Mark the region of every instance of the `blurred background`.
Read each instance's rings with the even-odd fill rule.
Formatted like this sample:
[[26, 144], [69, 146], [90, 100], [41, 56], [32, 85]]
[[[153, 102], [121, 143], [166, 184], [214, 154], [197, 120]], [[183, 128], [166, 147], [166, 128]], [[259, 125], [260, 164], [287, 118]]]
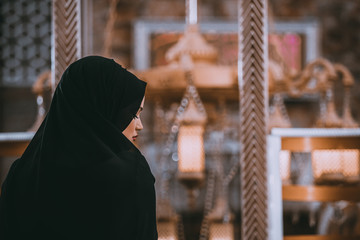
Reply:
[[[239, 94], [237, 80], [238, 32], [238, 0], [199, 0], [197, 4], [197, 22], [186, 22], [189, 16], [185, 0], [81, 0], [82, 24], [82, 55], [100, 55], [113, 58], [120, 64], [148, 82], [145, 109], [142, 116], [144, 127], [138, 145], [146, 157], [157, 180], [159, 231], [161, 239], [240, 239], [241, 210], [239, 160]], [[269, 133], [272, 127], [289, 128], [358, 128], [360, 117], [360, 2], [356, 0], [302, 0], [268, 0], [269, 30]], [[0, 6], [0, 129], [2, 133], [35, 131], [48, 108], [51, 98], [50, 72], [52, 64], [52, 20], [53, 6], [51, 0], [1, 0]], [[299, 203], [294, 202], [283, 203], [284, 235], [305, 234], [360, 234], [360, 217], [357, 204], [337, 203], [330, 205], [315, 203]], [[282, 153], [285, 162], [292, 160], [281, 174], [283, 184], [318, 184], [326, 174], [339, 174], [343, 177], [359, 175], [359, 154], [357, 149], [351, 157], [355, 171], [348, 173], [331, 166], [322, 172], [308, 153]], [[14, 157], [5, 157], [0, 158], [0, 182], [2, 182]], [[198, 162], [184, 160], [189, 157], [198, 158]], [[187, 70], [190, 66], [193, 70], [190, 75]]]

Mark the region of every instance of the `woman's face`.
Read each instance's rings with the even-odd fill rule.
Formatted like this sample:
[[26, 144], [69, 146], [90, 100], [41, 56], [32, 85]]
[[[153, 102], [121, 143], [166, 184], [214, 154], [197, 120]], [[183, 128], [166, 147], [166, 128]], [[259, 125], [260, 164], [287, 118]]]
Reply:
[[143, 109], [144, 103], [144, 99], [146, 98], [143, 98], [139, 109], [136, 115], [135, 115], [133, 119], [127, 127], [122, 133], [124, 134], [126, 138], [133, 142], [135, 141], [138, 135], [138, 131], [142, 130], [143, 128], [143, 126], [140, 118], [140, 114]]

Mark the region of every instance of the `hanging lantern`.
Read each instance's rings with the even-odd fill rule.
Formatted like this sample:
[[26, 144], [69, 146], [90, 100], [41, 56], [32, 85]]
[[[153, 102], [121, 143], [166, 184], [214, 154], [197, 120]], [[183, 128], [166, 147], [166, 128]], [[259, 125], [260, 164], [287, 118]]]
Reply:
[[178, 147], [179, 155], [180, 159], [179, 164], [179, 171], [182, 173], [202, 173], [204, 169], [204, 157], [203, 140], [204, 126], [194, 124], [186, 125], [185, 124], [180, 127], [178, 142], [179, 140]]
[[355, 149], [350, 149], [346, 150], [344, 149], [342, 150], [314, 150], [312, 153], [312, 162], [313, 172], [315, 179], [329, 181], [342, 181], [346, 180], [348, 181], [352, 179], [358, 180], [359, 176], [359, 150]]
[[171, 206], [169, 200], [165, 199], [159, 199], [157, 205], [157, 224], [158, 236], [158, 240], [178, 240], [177, 227], [178, 218]]
[[158, 240], [178, 240], [177, 235], [177, 223], [175, 219], [159, 219], [157, 223], [158, 235]]
[[230, 240], [234, 239], [234, 228], [232, 223], [228, 222], [220, 222], [218, 223], [214, 222], [210, 224], [209, 240]]
[[201, 185], [204, 180], [205, 156], [203, 135], [207, 117], [205, 112], [200, 112], [195, 104], [194, 100], [190, 97], [188, 105], [184, 112], [180, 122], [180, 126], [178, 134], [178, 155], [179, 159], [178, 164], [178, 178], [187, 188], [189, 196], [189, 204], [194, 207], [194, 200], [195, 202], [194, 189]]
[[232, 240], [234, 239], [234, 235], [233, 216], [229, 211], [226, 199], [223, 197], [219, 197], [215, 207], [210, 213], [208, 216], [209, 224], [209, 240]]

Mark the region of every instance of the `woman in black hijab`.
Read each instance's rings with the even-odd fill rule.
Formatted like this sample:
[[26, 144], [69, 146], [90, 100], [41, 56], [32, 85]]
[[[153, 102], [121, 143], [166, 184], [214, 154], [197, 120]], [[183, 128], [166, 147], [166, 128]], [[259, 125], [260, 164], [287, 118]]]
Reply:
[[139, 117], [143, 102], [146, 84], [112, 60], [96, 56], [90, 56], [79, 60], [70, 65], [63, 75], [54, 94], [49, 113], [21, 158], [14, 162], [2, 187], [2, 194], [0, 200], [0, 240], [25, 239], [78, 239], [127, 239], [157, 239], [155, 208], [154, 178], [145, 159], [131, 141], [142, 127]]

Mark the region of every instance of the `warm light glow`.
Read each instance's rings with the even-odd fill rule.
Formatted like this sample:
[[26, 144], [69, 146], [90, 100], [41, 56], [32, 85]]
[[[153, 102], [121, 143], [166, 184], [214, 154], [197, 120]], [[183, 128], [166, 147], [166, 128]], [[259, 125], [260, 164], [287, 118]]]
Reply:
[[231, 223], [211, 223], [210, 225], [209, 236], [209, 240], [233, 240], [234, 238], [234, 231], [233, 224]]
[[158, 240], [177, 240], [176, 227], [176, 222], [171, 221], [167, 222], [163, 222], [159, 221], [157, 225], [158, 233]]
[[281, 150], [279, 154], [280, 164], [280, 173], [281, 179], [282, 181], [286, 181], [289, 180], [290, 176], [290, 170], [291, 156], [291, 152], [286, 150]]
[[359, 150], [355, 149], [349, 150], [314, 150], [312, 153], [312, 162], [314, 177], [317, 178], [324, 174], [333, 174], [338, 173], [342, 174], [346, 177], [359, 175]]
[[202, 172], [204, 169], [204, 159], [203, 136], [204, 129], [203, 126], [197, 125], [193, 126], [189, 125], [182, 125], [179, 130], [178, 139], [178, 158], [179, 156], [178, 168], [179, 172]]

